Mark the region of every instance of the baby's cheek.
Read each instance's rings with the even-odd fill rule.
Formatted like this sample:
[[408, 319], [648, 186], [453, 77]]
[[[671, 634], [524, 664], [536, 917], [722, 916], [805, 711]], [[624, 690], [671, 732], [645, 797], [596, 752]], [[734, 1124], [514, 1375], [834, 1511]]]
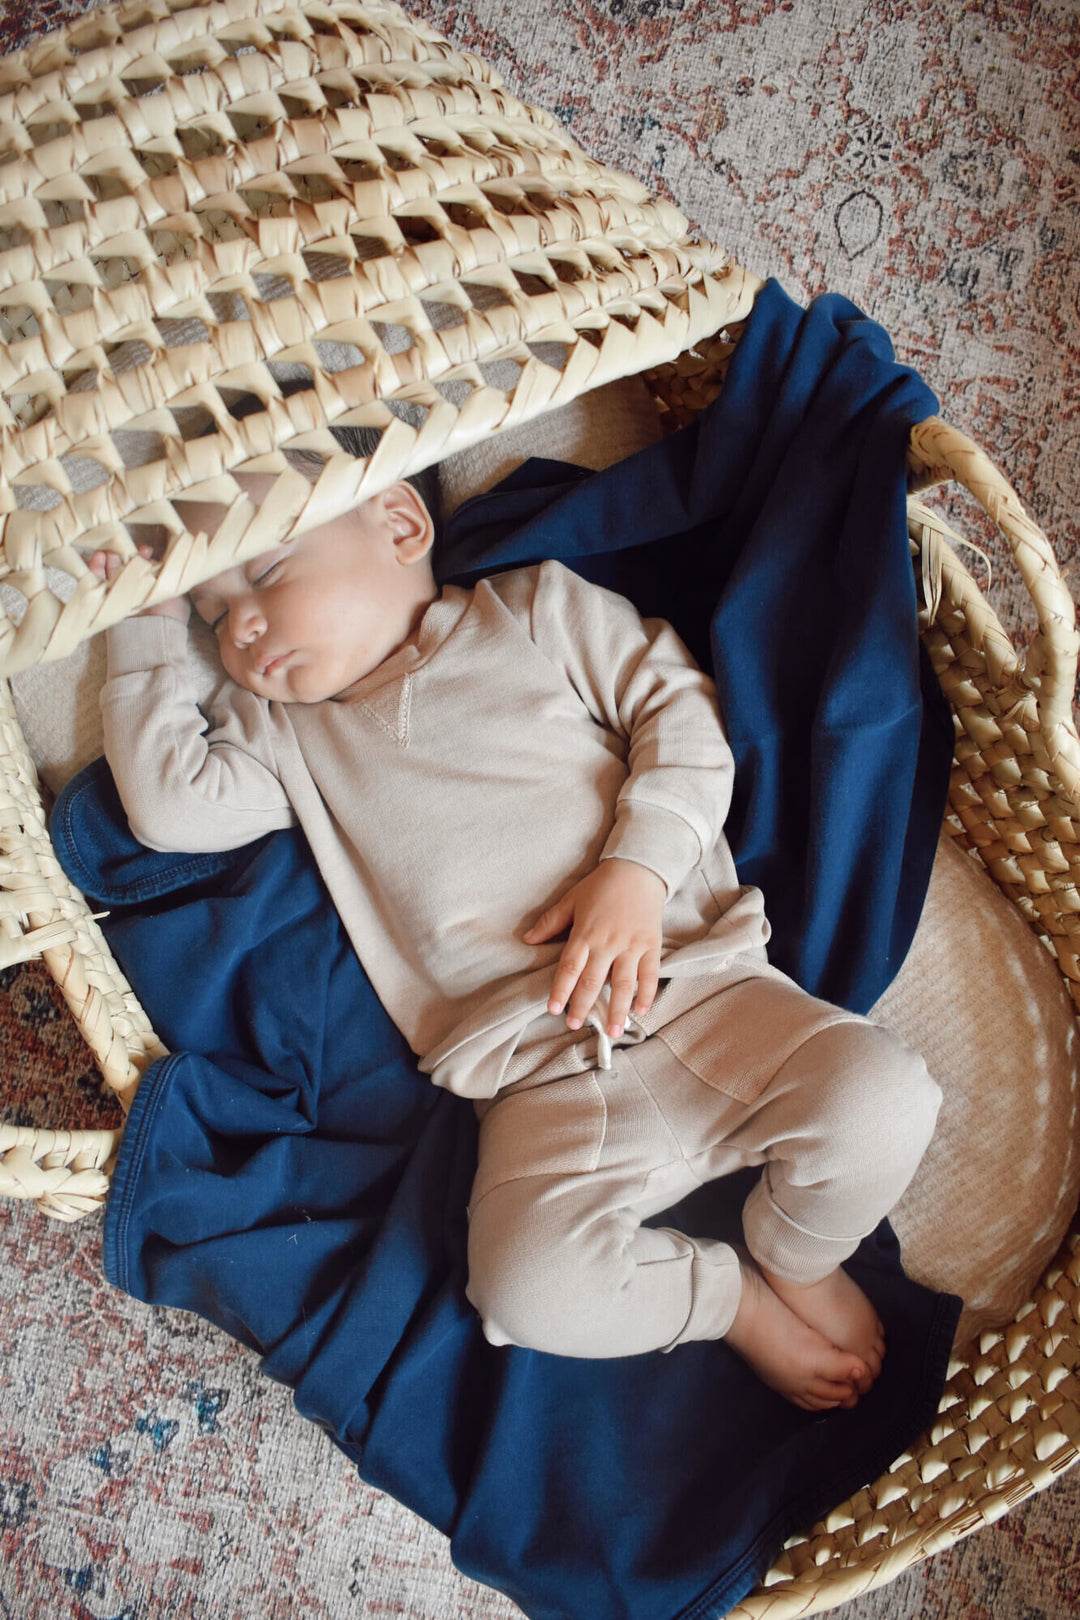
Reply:
[[235, 651], [225, 642], [219, 640], [218, 649], [221, 662], [226, 674], [240, 686], [252, 690], [248, 675], [235, 655]]

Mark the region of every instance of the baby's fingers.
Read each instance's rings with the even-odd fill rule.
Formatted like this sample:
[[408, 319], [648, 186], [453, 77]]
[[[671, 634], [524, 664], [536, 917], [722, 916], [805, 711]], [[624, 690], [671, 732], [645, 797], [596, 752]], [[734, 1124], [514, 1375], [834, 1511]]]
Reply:
[[659, 985], [660, 952], [658, 948], [647, 952], [639, 961], [637, 971], [638, 989], [633, 1009], [635, 1016], [641, 1017], [650, 1009], [656, 997]]
[[553, 984], [548, 1006], [550, 1012], [557, 1013], [566, 1005], [567, 1027], [573, 1030], [580, 1028], [591, 1010], [606, 980], [611, 957], [595, 955], [585, 944], [570, 941], [564, 949]]
[[570, 1029], [578, 1029], [590, 1014], [607, 979], [612, 960], [610, 955], [598, 955], [591, 951], [579, 975], [567, 1008], [567, 1024]]
[[[102, 548], [92, 553], [88, 560], [88, 568], [99, 579], [111, 581], [123, 566], [123, 561], [117, 553]], [[138, 546], [139, 555], [147, 559], [153, 558], [153, 549], [147, 545]]]
[[89, 557], [87, 565], [92, 573], [98, 578], [102, 580], [110, 579], [114, 576], [119, 565], [119, 560], [115, 553], [104, 550], [97, 550]]
[[631, 953], [616, 959], [611, 972], [611, 992], [609, 1001], [607, 1031], [610, 1038], [622, 1035], [637, 981], [637, 959]]
[[588, 960], [588, 948], [580, 943], [568, 942], [561, 954], [554, 977], [548, 1003], [548, 1011], [553, 1014], [560, 1013], [577, 985], [580, 975]]
[[[640, 1017], [646, 1013], [654, 1000], [658, 985], [659, 951], [652, 950], [639, 957], [635, 951], [630, 951], [616, 959], [612, 969], [607, 1034], [613, 1038], [623, 1034], [632, 999], [634, 1015]], [[637, 985], [636, 999], [633, 993]]]

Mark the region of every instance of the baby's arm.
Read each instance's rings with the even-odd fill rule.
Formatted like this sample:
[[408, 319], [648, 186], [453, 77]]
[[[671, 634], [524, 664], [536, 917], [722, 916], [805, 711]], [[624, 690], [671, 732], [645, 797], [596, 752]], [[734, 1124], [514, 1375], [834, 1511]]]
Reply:
[[555, 562], [499, 583], [513, 612], [525, 607], [512, 596], [532, 576], [529, 623], [534, 643], [564, 670], [595, 719], [628, 740], [628, 776], [619, 794], [614, 825], [595, 871], [577, 884], [523, 937], [537, 944], [572, 926], [554, 983], [550, 1011], [558, 1012], [569, 995], [568, 1021], [573, 1028], [583, 1020], [610, 971], [612, 987], [608, 1027], [611, 1034], [620, 1033], [637, 979], [636, 1017], [648, 1010], [657, 990], [664, 902], [720, 838], [731, 798], [734, 764], [720, 718], [713, 681], [701, 671], [674, 630], [662, 620], [644, 620], [626, 599], [588, 583]]
[[[134, 836], [151, 849], [205, 851], [236, 848], [296, 820], [275, 770], [264, 703], [227, 682], [215, 707], [210, 728], [199, 709], [187, 657], [187, 600], [179, 597], [127, 620], [107, 631], [108, 677], [101, 693], [105, 751]], [[96, 573], [113, 572], [101, 553], [90, 560]]]

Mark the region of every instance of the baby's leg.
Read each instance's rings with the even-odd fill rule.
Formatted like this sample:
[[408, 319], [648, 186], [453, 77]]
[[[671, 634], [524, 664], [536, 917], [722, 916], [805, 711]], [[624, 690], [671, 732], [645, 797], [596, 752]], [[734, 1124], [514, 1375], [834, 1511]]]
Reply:
[[[742, 960], [716, 989], [665, 1024], [633, 1054], [633, 1061], [665, 1110], [702, 1180], [714, 1179], [748, 1164], [764, 1165], [762, 1178], [744, 1207], [744, 1238], [757, 1267], [743, 1316], [726, 1337], [757, 1363], [757, 1323], [765, 1324], [790, 1343], [774, 1299], [829, 1344], [859, 1358], [853, 1389], [864, 1394], [880, 1371], [885, 1342], [877, 1312], [842, 1264], [901, 1196], [930, 1139], [940, 1097], [920, 1058], [881, 1028], [812, 997], [771, 966]], [[716, 1131], [710, 1146], [693, 1154], [692, 1145], [708, 1091], [714, 1092]], [[768, 1366], [761, 1364], [764, 1381], [773, 1382]]]
[[656, 1046], [647, 1084], [636, 1066], [650, 1043], [632, 1054], [616, 1052], [616, 1067], [516, 1090], [497, 1099], [482, 1118], [479, 1167], [470, 1205], [468, 1294], [491, 1342], [591, 1358], [641, 1353], [693, 1340], [724, 1338], [769, 1385], [808, 1411], [853, 1404], [867, 1367], [803, 1322], [769, 1289], [756, 1266], [725, 1243], [641, 1224], [701, 1184], [688, 1159], [700, 1157], [746, 1111], [686, 1070], [670, 1052]]
[[[681, 1043], [673, 1024], [631, 1052], [616, 1051], [614, 1068], [515, 1090], [498, 1098], [482, 1120], [480, 1161], [470, 1209], [469, 1293], [490, 1340], [587, 1358], [634, 1354], [691, 1340], [723, 1337], [769, 1385], [808, 1410], [853, 1404], [878, 1374], [885, 1344], [871, 1304], [840, 1266], [900, 1195], [930, 1136], [939, 1095], [919, 1059], [881, 1030], [814, 1001], [780, 975], [770, 973], [763, 1000], [744, 972], [737, 996], [718, 996], [716, 1013], [694, 1021], [692, 1044]], [[700, 1181], [765, 1161], [765, 1174], [743, 1210], [746, 1242], [757, 1264], [742, 1265], [728, 1244], [640, 1224], [678, 1201]], [[707, 1052], [721, 1049], [727, 1072], [753, 1093], [746, 1102], [703, 1077], [701, 1032]], [[784, 1029], [781, 1058], [772, 1054]]]
[[740, 1262], [730, 1245], [640, 1223], [680, 1200], [698, 1184], [657, 1106], [620, 1051], [614, 1069], [570, 1076], [500, 1096], [482, 1118], [478, 1169], [469, 1208], [469, 1298], [480, 1314], [489, 1341], [596, 1359], [667, 1349], [682, 1339], [722, 1338], [734, 1319], [741, 1295]]
[[940, 1095], [918, 1056], [875, 1025], [851, 1019], [816, 1032], [784, 1063], [756, 1109], [755, 1133], [765, 1128], [770, 1135], [765, 1171], [743, 1209], [746, 1242], [774, 1293], [807, 1325], [863, 1360], [869, 1373], [857, 1386], [863, 1393], [880, 1371], [885, 1348], [883, 1328], [870, 1301], [840, 1264], [898, 1200], [919, 1162], [932, 1133]]
[[630, 1199], [620, 1207], [594, 1175], [531, 1175], [498, 1184], [473, 1203], [470, 1217], [468, 1297], [479, 1312], [488, 1341], [586, 1358], [612, 1357], [663, 1349], [694, 1339], [723, 1338], [766, 1384], [806, 1411], [853, 1405], [869, 1374], [863, 1360], [839, 1348], [802, 1320], [770, 1288], [755, 1265], [722, 1242], [689, 1238], [674, 1229], [640, 1227]]
[[588, 1175], [523, 1177], [495, 1188], [472, 1206], [470, 1217], [468, 1297], [480, 1315], [485, 1335], [493, 1344], [513, 1344], [554, 1354], [593, 1359], [619, 1357], [666, 1349], [687, 1338], [721, 1338], [728, 1332], [738, 1309], [742, 1287], [738, 1257], [728, 1245], [710, 1240], [692, 1240], [676, 1230], [642, 1227], [628, 1200], [621, 1208], [600, 1194], [598, 1182]]

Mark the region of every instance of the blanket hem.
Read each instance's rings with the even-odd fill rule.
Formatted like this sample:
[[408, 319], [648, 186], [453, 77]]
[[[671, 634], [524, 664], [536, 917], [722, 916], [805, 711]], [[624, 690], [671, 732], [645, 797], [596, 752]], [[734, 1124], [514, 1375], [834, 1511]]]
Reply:
[[130, 1285], [127, 1234], [131, 1216], [136, 1206], [136, 1189], [155, 1114], [161, 1106], [169, 1081], [182, 1058], [182, 1054], [168, 1054], [151, 1065], [143, 1075], [136, 1090], [120, 1141], [112, 1174], [110, 1195], [106, 1205], [103, 1232], [102, 1265], [107, 1281], [134, 1298], [142, 1298]]

